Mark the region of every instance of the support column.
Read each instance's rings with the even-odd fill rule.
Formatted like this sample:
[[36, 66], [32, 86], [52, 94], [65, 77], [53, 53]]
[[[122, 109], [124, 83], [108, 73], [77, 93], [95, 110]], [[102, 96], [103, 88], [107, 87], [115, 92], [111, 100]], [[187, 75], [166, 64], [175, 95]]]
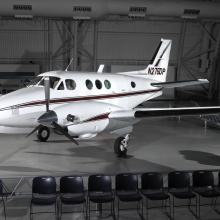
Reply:
[[70, 51], [69, 44], [69, 35], [68, 22], [67, 20], [63, 20], [62, 30], [62, 34], [61, 36], [63, 41], [62, 54], [63, 66], [62, 68], [63, 70], [66, 69], [67, 66], [69, 61], [69, 49]]
[[[180, 34], [179, 39], [179, 44], [178, 44], [179, 46], [177, 62], [177, 68], [175, 76], [175, 81], [178, 81], [180, 77], [182, 67], [183, 53], [184, 45], [186, 30], [186, 25], [187, 25], [185, 20], [183, 20], [181, 26]], [[176, 88], [174, 88], [174, 99], [176, 96]]]
[[179, 80], [182, 67], [182, 63], [183, 53], [184, 45], [186, 30], [187, 24], [186, 20], [183, 20], [182, 25], [181, 23], [181, 28], [179, 40], [179, 47], [178, 54], [177, 65], [177, 69], [175, 77], [175, 81]]
[[[70, 47], [71, 47], [70, 50], [69, 55], [70, 53], [70, 62], [73, 58], [74, 60], [74, 47], [75, 49], [74, 42], [74, 38], [72, 36], [74, 32], [75, 28], [75, 25], [73, 21], [71, 20], [69, 23], [70, 32], [71, 32]], [[74, 70], [74, 63], [72, 62], [71, 61], [70, 68], [68, 69], [73, 70]]]
[[97, 49], [98, 45], [98, 25], [97, 21], [94, 21], [94, 28], [93, 32], [94, 30], [93, 41], [93, 71], [96, 72], [97, 70], [97, 51], [98, 47]]
[[210, 79], [210, 84], [209, 97], [212, 99], [220, 99], [220, 61], [219, 63], [220, 57], [220, 28], [219, 26], [218, 34], [215, 47], [215, 51], [213, 59], [212, 69]]
[[48, 36], [47, 34], [47, 44], [48, 46], [47, 51], [48, 65], [48, 69], [50, 72], [53, 68], [52, 61], [52, 22], [49, 18], [48, 20], [47, 25]]
[[74, 64], [73, 62], [74, 66], [73, 65], [74, 69], [75, 72], [78, 68], [78, 21], [75, 21], [74, 30], [74, 49], [73, 54]]

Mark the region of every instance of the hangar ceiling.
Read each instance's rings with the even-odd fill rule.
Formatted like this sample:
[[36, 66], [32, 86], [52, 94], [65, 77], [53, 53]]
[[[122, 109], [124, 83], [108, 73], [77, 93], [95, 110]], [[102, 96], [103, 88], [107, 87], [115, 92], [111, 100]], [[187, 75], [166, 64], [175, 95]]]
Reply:
[[149, 16], [162, 16], [171, 17], [194, 18], [199, 16], [201, 18], [220, 18], [219, 7], [219, 1], [207, 0], [166, 0], [166, 3], [162, 0], [134, 0], [92, 0], [67, 0], [63, 1], [57, 0], [30, 0], [22, 1], [12, 0], [10, 1], [1, 1], [0, 14], [4, 16], [28, 17], [35, 16], [57, 17], [94, 18], [104, 18], [115, 15], [122, 16], [138, 16], [142, 17]]

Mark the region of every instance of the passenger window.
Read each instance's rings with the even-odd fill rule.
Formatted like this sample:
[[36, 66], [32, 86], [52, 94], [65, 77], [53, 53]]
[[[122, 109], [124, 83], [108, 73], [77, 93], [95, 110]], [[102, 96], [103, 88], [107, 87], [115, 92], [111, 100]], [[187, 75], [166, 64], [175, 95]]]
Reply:
[[93, 84], [91, 80], [86, 80], [86, 86], [90, 91], [93, 87]]
[[69, 90], [74, 90], [76, 88], [76, 84], [74, 80], [68, 79], [65, 80], [66, 86], [66, 88]]
[[95, 82], [97, 89], [101, 89], [102, 88], [102, 84], [100, 80], [96, 80]]
[[131, 83], [131, 87], [134, 88], [136, 87], [136, 83], [132, 81]]
[[111, 88], [111, 84], [107, 79], [106, 81], [105, 79], [104, 84], [107, 89], [110, 89]]
[[63, 82], [61, 82], [57, 89], [58, 90], [64, 90], [64, 86]]

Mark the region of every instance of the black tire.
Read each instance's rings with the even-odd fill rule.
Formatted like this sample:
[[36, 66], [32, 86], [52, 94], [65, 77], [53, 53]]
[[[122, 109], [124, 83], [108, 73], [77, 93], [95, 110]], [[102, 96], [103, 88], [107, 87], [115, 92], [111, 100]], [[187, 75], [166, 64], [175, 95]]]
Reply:
[[40, 142], [46, 142], [48, 139], [50, 135], [50, 129], [47, 127], [44, 126], [40, 127], [37, 131], [37, 137]]
[[114, 151], [118, 156], [119, 157], [126, 157], [127, 153], [127, 148], [124, 148], [123, 152], [120, 147], [121, 143], [125, 138], [124, 137], [120, 137], [116, 139], [114, 145]]

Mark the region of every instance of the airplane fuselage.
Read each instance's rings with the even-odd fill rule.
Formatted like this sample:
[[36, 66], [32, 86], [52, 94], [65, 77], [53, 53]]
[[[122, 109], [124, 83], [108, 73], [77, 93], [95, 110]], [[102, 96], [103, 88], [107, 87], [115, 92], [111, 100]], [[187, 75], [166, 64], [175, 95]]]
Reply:
[[[70, 133], [77, 135], [81, 135], [93, 133], [98, 133], [105, 129], [109, 123], [108, 115], [112, 112], [120, 110], [129, 110], [146, 101], [161, 95], [163, 91], [159, 88], [155, 88], [150, 84], [155, 81], [139, 76], [132, 76], [117, 74], [78, 73], [78, 72], [53, 71], [41, 74], [40, 74], [37, 82], [33, 85], [23, 88], [0, 97], [0, 126], [27, 128], [33, 128], [38, 124], [37, 120], [45, 111], [45, 98], [43, 81], [45, 77], [50, 77], [51, 84], [50, 93], [50, 110], [56, 110], [56, 112], [59, 116], [59, 123], [63, 126], [67, 126]], [[75, 121], [73, 122], [67, 120], [67, 115], [71, 115], [75, 117]]]

